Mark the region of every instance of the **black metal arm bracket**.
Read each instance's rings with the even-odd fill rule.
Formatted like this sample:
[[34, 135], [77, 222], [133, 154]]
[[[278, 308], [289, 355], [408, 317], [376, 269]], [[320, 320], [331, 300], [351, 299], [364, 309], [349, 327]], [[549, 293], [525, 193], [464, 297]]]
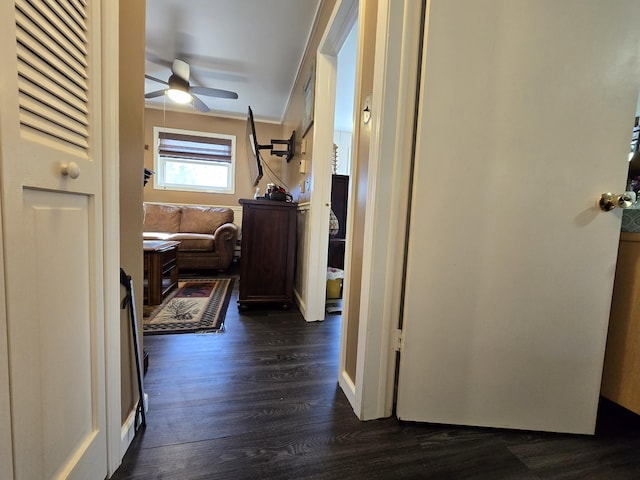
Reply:
[[[291, 135], [289, 139], [285, 140], [277, 139], [271, 139], [271, 144], [263, 145], [258, 146], [260, 150], [265, 149], [269, 149], [271, 154], [276, 156], [285, 157], [287, 162], [290, 162], [294, 155], [295, 145], [295, 129]], [[286, 145], [286, 150], [275, 150], [273, 145]]]

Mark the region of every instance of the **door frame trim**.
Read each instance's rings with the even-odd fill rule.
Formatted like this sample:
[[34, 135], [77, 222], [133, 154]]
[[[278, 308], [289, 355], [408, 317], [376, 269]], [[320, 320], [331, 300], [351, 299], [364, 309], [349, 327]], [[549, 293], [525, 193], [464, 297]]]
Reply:
[[363, 252], [362, 278], [355, 385], [356, 401], [354, 408], [359, 418], [365, 420], [391, 416], [393, 410], [395, 375], [397, 357], [393, 333], [398, 327], [402, 312], [402, 292], [411, 167], [418, 68], [420, 60], [418, 53], [421, 40], [420, 30], [423, 8], [423, 0], [380, 0], [378, 6], [374, 60], [374, 76], [371, 109], [371, 130]]
[[102, 74], [103, 102], [102, 106], [103, 170], [103, 241], [104, 263], [103, 267], [104, 291], [105, 388], [107, 439], [107, 463], [108, 477], [112, 476], [120, 465], [125, 452], [121, 447], [121, 371], [120, 352], [121, 348], [120, 325], [120, 277], [119, 272], [120, 256], [119, 209], [119, 34], [119, 9], [118, 2], [102, 2]]
[[[0, 389], [0, 463], [6, 469], [4, 473], [10, 478], [13, 478], [13, 460], [11, 410], [10, 387], [9, 378], [7, 316], [6, 307], [0, 308], [0, 385], [8, 387]], [[0, 254], [0, 301], [0, 305], [6, 306], [6, 293], [4, 255]], [[4, 254], [4, 224], [2, 212], [2, 196], [0, 196], [0, 252]], [[2, 153], [0, 150], [0, 158]]]

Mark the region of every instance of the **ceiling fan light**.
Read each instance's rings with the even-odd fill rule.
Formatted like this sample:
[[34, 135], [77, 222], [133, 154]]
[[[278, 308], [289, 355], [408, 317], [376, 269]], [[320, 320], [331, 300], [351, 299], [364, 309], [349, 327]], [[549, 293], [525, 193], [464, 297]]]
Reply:
[[187, 92], [183, 90], [174, 88], [167, 89], [167, 94], [171, 100], [177, 103], [184, 104], [189, 103], [192, 99], [191, 95]]

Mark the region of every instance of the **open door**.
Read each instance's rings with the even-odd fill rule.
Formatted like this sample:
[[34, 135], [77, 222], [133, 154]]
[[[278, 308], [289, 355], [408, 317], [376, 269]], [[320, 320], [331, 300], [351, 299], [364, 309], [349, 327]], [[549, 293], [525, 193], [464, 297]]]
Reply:
[[601, 212], [596, 204], [601, 192], [625, 190], [629, 144], [638, 93], [640, 31], [637, 27], [637, 1], [609, 2], [573, 0], [558, 2], [518, 1], [431, 0], [427, 6], [412, 207], [408, 248], [403, 338], [398, 381], [397, 416], [404, 420], [590, 434], [594, 431], [620, 227], [621, 211]]

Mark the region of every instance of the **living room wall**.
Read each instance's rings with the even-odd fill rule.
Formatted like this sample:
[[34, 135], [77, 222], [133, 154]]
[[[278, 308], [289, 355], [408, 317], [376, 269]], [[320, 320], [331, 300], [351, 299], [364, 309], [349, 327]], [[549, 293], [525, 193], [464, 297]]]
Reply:
[[[302, 128], [305, 105], [305, 95], [304, 88], [315, 64], [316, 52], [324, 31], [329, 23], [330, 18], [337, 0], [325, 0], [322, 4], [314, 25], [314, 29], [306, 49], [303, 61], [284, 115], [281, 134], [287, 139], [292, 130], [296, 130], [296, 143], [294, 160], [286, 164], [285, 179], [295, 200], [301, 203], [309, 201], [313, 187], [311, 175], [311, 162], [313, 158], [313, 123], [306, 133]], [[303, 158], [308, 161], [306, 174], [299, 174], [299, 161]], [[300, 192], [300, 182], [307, 182], [309, 188], [305, 188], [305, 192]], [[304, 139], [306, 146], [306, 154], [301, 154], [301, 144]]]
[[[302, 124], [305, 108], [305, 86], [315, 66], [316, 52], [323, 34], [328, 24], [337, 0], [324, 0], [318, 13], [305, 52], [304, 57], [299, 70], [284, 114], [281, 135], [288, 137], [294, 129], [296, 133], [296, 142], [293, 160], [285, 165], [284, 178], [295, 201], [299, 203], [297, 222], [297, 251], [296, 272], [294, 282], [294, 288], [298, 304], [301, 310], [305, 311], [308, 294], [306, 282], [310, 255], [309, 248], [309, 225], [310, 201], [313, 189], [313, 179], [311, 174], [313, 157], [313, 143], [314, 127], [313, 122], [305, 133]], [[301, 158], [307, 161], [306, 173], [300, 175], [299, 168]], [[306, 145], [305, 153], [300, 152], [303, 140]], [[304, 184], [304, 191], [299, 187]]]
[[[162, 127], [231, 135], [236, 135], [235, 194], [223, 194], [153, 189], [153, 176], [144, 189], [144, 201], [154, 202], [232, 206], [237, 207], [239, 198], [253, 198], [255, 190], [250, 179], [249, 162], [245, 138], [246, 134], [246, 119], [227, 118], [198, 112], [187, 112], [150, 108], [146, 108], [144, 124], [144, 166], [154, 172], [153, 131], [154, 127]], [[281, 124], [261, 122], [256, 118], [256, 130], [260, 144], [269, 144], [271, 139], [281, 139]], [[283, 166], [286, 162], [283, 158], [270, 155], [268, 150], [262, 150], [261, 154], [278, 176], [282, 176]], [[265, 168], [264, 176], [259, 184], [260, 191], [263, 195], [267, 185], [270, 181]], [[259, 118], [259, 112], [254, 112], [255, 116]], [[281, 183], [274, 179], [274, 183]]]

